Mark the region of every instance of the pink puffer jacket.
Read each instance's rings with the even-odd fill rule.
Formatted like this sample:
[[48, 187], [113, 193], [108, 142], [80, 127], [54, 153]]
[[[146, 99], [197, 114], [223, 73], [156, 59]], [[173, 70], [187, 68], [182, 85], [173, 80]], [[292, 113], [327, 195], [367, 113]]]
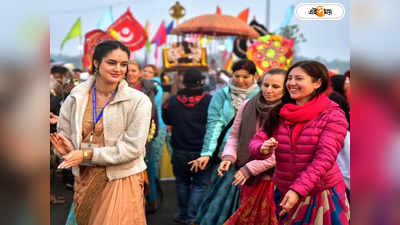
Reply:
[[[276, 166], [274, 176], [274, 181], [278, 189], [281, 193], [285, 193], [290, 189], [294, 190], [302, 196], [306, 196], [332, 187], [341, 182], [345, 182], [336, 161], [337, 156], [343, 145], [348, 125], [344, 113], [333, 101], [330, 106], [324, 111], [306, 124], [297, 139], [296, 146], [291, 146], [290, 135], [293, 128], [288, 126], [282, 120], [274, 136], [278, 143], [278, 147], [275, 152], [276, 158]], [[266, 140], [261, 140], [262, 134], [256, 134], [250, 145], [259, 146]], [[263, 132], [262, 129], [257, 132]]]

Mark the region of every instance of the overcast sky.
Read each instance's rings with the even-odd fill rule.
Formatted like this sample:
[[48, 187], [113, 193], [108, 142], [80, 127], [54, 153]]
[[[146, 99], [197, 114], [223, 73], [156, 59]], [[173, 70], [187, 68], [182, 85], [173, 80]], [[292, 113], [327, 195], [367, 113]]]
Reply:
[[[133, 15], [143, 26], [148, 19], [151, 24], [151, 33], [150, 37], [152, 37], [163, 19], [168, 23], [173, 19], [169, 16], [168, 9], [175, 4], [176, 0], [143, 0], [137, 1], [133, 0], [129, 1], [120, 0], [68, 0], [66, 4], [62, 4], [58, 1], [50, 1], [51, 8], [50, 15], [50, 48], [51, 54], [57, 54], [61, 53], [72, 56], [80, 54], [78, 38], [71, 40], [66, 43], [62, 52], [60, 52], [60, 44], [77, 18], [81, 16], [82, 28], [82, 32], [85, 33], [96, 28], [98, 22], [108, 6], [112, 5], [113, 16], [114, 20], [124, 13], [129, 6]], [[320, 2], [340, 2], [345, 6], [346, 12], [345, 16], [342, 20], [336, 21], [300, 21], [294, 15], [289, 24], [298, 24], [308, 42], [299, 44], [299, 55], [312, 58], [320, 56], [328, 60], [339, 59], [348, 61], [350, 57], [349, 22], [349, 13], [350, 5], [349, 1], [317, 1]], [[266, 18], [266, 1], [260, 0], [181, 0], [180, 3], [186, 8], [186, 14], [182, 21], [184, 21], [192, 17], [208, 13], [215, 13], [217, 4], [222, 9], [222, 13], [235, 16], [246, 8], [250, 8], [249, 21], [255, 16], [259, 23], [265, 24]], [[270, 7], [270, 25], [269, 29], [273, 31], [282, 23], [286, 11], [291, 4], [297, 4], [301, 2], [316, 2], [314, 1], [271, 0]]]

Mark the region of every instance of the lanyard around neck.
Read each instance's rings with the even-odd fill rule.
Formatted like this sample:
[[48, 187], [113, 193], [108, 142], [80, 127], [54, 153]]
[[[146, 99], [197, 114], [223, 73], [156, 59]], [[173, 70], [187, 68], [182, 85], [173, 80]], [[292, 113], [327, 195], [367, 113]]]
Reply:
[[92, 132], [91, 131], [90, 142], [94, 141], [93, 140], [93, 138], [95, 127], [96, 125], [103, 115], [104, 110], [105, 108], [111, 101], [115, 95], [117, 91], [118, 88], [115, 89], [112, 95], [105, 105], [103, 107], [100, 112], [98, 116], [97, 117], [96, 99], [96, 89], [95, 84], [93, 85], [92, 98], [93, 120], [94, 124]]

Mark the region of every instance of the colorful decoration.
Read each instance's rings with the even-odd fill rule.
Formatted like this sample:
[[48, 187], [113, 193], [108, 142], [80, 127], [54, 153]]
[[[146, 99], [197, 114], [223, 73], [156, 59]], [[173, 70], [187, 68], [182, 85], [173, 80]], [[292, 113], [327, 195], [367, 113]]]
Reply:
[[144, 28], [133, 16], [129, 9], [124, 13], [106, 30], [111, 33], [114, 32], [118, 32], [119, 40], [125, 44], [132, 52], [138, 50], [144, 46], [148, 37]]
[[92, 69], [92, 64], [91, 66], [92, 60], [92, 56], [94, 52], [95, 47], [102, 42], [106, 40], [115, 40], [115, 39], [111, 34], [99, 29], [95, 29], [85, 34], [84, 50], [84, 54], [82, 58], [82, 63], [85, 71], [89, 70], [90, 72]]
[[163, 55], [164, 67], [167, 69], [173, 69], [179, 67], [207, 67], [206, 54], [206, 49], [199, 47], [196, 43], [180, 42], [178, 43], [174, 43], [171, 47], [163, 49]]
[[288, 69], [292, 62], [293, 50], [294, 40], [283, 37], [279, 35], [272, 35], [268, 34], [261, 37], [251, 45], [247, 49], [246, 55], [248, 59], [252, 60], [256, 65], [258, 74], [261, 75], [273, 68], [277, 68]]
[[[253, 43], [254, 41], [250, 39], [249, 41], [247, 38], [237, 37], [234, 41], [233, 47], [234, 46], [233, 50], [236, 57], [244, 59], [246, 56], [247, 46]], [[259, 23], [254, 19], [248, 24], [261, 36], [259, 37], [269, 34], [268, 30], [265, 27], [265, 26]]]

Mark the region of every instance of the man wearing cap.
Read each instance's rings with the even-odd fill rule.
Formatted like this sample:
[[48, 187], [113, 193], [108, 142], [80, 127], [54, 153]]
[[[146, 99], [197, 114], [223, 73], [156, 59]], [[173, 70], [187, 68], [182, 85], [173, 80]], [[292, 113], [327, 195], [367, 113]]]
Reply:
[[202, 148], [204, 135], [206, 130], [207, 116], [208, 107], [211, 99], [211, 95], [207, 94], [203, 88], [203, 77], [201, 73], [198, 69], [192, 68], [185, 71], [183, 81], [184, 88], [170, 98], [163, 106], [163, 118], [165, 123], [172, 126], [172, 134], [170, 143], [173, 149], [172, 161], [173, 169], [176, 180], [176, 187], [178, 202], [178, 212], [175, 217], [174, 221], [181, 224], [190, 224], [195, 217], [199, 206], [203, 199], [211, 174], [211, 168], [207, 168], [199, 171], [192, 171], [189, 162], [199, 157]]

